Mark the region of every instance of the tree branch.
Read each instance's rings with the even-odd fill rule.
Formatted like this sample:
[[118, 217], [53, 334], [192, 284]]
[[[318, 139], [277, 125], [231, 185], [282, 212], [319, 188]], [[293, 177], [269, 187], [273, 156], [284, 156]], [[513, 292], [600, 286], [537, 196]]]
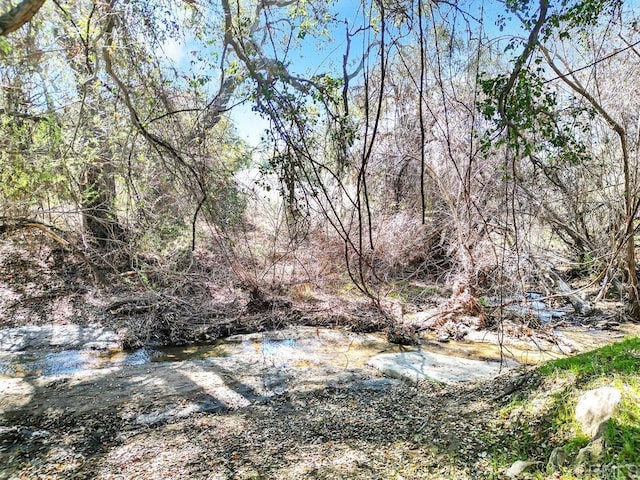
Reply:
[[527, 42], [523, 51], [517, 59], [513, 70], [505, 86], [502, 90], [498, 99], [498, 110], [501, 116], [503, 124], [510, 125], [510, 120], [506, 113], [506, 107], [507, 99], [517, 80], [519, 74], [535, 48], [538, 44], [538, 37], [547, 17], [548, 4], [548, 0], [539, 0], [540, 10], [538, 18], [534, 26], [529, 35]]
[[37, 13], [46, 0], [24, 0], [6, 13], [0, 15], [0, 36], [5, 36], [18, 29], [31, 20], [33, 16]]

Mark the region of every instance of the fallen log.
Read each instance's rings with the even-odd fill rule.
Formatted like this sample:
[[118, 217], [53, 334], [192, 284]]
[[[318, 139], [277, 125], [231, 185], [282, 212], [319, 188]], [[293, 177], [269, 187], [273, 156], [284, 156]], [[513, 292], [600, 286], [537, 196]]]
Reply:
[[595, 312], [594, 307], [588, 302], [583, 299], [562, 279], [558, 273], [548, 266], [545, 265], [540, 267], [547, 273], [551, 281], [557, 286], [559, 293], [554, 296], [557, 296], [567, 298], [577, 313], [584, 316], [588, 316]]

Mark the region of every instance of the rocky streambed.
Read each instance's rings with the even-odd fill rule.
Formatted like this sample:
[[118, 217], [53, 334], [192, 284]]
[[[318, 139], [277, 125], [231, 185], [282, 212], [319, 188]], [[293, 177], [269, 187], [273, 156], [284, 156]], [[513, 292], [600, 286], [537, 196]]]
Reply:
[[116, 348], [117, 334], [101, 328], [66, 326], [12, 328], [0, 333], [0, 416], [11, 417], [26, 411], [31, 415], [44, 415], [50, 411], [63, 410], [68, 414], [80, 414], [100, 408], [125, 407], [142, 412], [133, 421], [142, 424], [161, 422], [173, 416], [182, 417], [200, 411], [210, 412], [241, 408], [286, 393], [297, 393], [344, 385], [385, 388], [398, 379], [413, 381], [429, 380], [450, 383], [476, 380], [497, 375], [503, 368], [516, 365], [511, 361], [500, 363], [499, 358], [469, 359], [470, 353], [462, 349], [453, 356], [418, 347], [409, 349], [387, 343], [382, 334], [358, 334], [331, 329], [301, 328], [255, 334], [232, 336], [216, 344], [142, 349], [127, 352]]
[[[472, 448], [474, 440], [463, 431], [461, 411], [479, 401], [472, 409], [482, 409], [483, 396], [477, 386], [494, 391], [507, 385], [517, 364], [517, 354], [505, 361], [504, 351], [491, 343], [479, 341], [442, 344], [429, 341], [413, 349], [388, 344], [383, 335], [352, 333], [338, 330], [303, 328], [231, 337], [212, 345], [144, 349], [128, 352], [113, 348], [118, 344], [117, 334], [102, 328], [67, 326], [45, 326], [0, 330], [0, 478], [376, 478], [376, 462], [397, 462], [384, 454], [400, 445], [397, 455], [413, 455], [427, 447], [417, 441], [431, 434], [430, 448], [443, 448], [436, 456], [428, 455], [415, 464], [430, 471], [440, 467], [436, 457], [452, 448]], [[510, 352], [527, 352], [526, 345], [513, 345]]]

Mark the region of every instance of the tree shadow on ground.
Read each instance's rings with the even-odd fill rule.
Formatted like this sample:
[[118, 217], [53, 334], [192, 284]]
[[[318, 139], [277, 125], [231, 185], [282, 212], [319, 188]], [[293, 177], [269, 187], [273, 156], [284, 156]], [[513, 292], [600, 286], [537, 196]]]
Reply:
[[229, 358], [107, 369], [94, 378], [80, 379], [74, 378], [45, 382], [32, 378], [22, 379], [31, 391], [29, 401], [13, 409], [3, 405], [0, 424], [0, 478], [43, 478], [48, 475], [60, 478], [385, 478], [392, 471], [404, 471], [403, 478], [421, 478], [442, 467], [442, 456], [461, 455], [465, 462], [477, 462], [479, 443], [476, 433], [482, 428], [484, 415], [494, 407], [480, 398], [472, 387], [445, 388], [434, 384], [411, 385], [378, 377], [370, 370], [335, 371], [325, 382], [315, 380], [312, 370], [261, 364], [247, 365], [241, 373]]
[[[254, 403], [262, 396], [252, 387], [244, 384], [222, 369], [212, 368], [202, 371], [191, 364], [182, 369], [178, 364], [154, 364], [142, 366], [96, 370], [92, 378], [58, 377], [28, 377], [12, 380], [1, 387], [0, 400], [0, 478], [35, 478], [52, 474], [56, 478], [77, 478], [86, 472], [86, 478], [95, 478], [94, 467], [109, 450], [118, 443], [123, 432], [152, 429], [199, 412], [222, 413]], [[207, 378], [199, 384], [198, 376]]]

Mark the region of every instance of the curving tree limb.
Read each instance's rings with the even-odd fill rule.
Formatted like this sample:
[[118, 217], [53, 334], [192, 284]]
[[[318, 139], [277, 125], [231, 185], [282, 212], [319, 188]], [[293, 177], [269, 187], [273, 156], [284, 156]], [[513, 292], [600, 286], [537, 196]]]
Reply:
[[33, 16], [37, 13], [46, 0], [24, 0], [6, 13], [0, 14], [0, 36], [5, 36], [18, 29], [31, 20]]
[[541, 31], [547, 19], [547, 13], [549, 6], [549, 0], [539, 0], [539, 13], [538, 18], [533, 27], [526, 42], [524, 50], [516, 60], [512, 71], [504, 87], [499, 95], [498, 102], [498, 109], [503, 125], [511, 128], [513, 126], [506, 112], [508, 97], [515, 85], [519, 75], [525, 64], [529, 59], [537, 45], [539, 44], [538, 39]]

